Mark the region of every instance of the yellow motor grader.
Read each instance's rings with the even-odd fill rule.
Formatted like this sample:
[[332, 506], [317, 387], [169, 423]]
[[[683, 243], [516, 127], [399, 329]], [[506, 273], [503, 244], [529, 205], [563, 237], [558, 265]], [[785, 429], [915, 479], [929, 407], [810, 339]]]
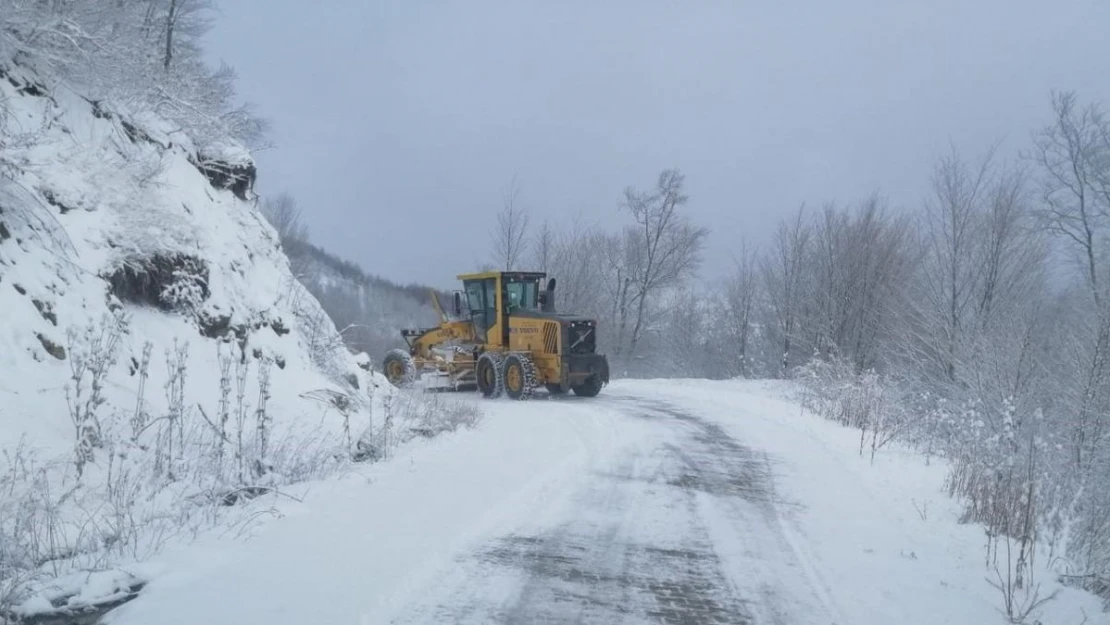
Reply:
[[555, 311], [555, 281], [541, 272], [494, 271], [459, 275], [463, 289], [454, 293], [454, 317], [447, 316], [434, 290], [431, 297], [442, 322], [434, 328], [401, 330], [409, 349], [395, 349], [386, 354], [383, 363], [384, 374], [395, 386], [421, 386], [448, 390], [477, 389], [484, 397], [495, 398], [503, 394], [513, 399], [528, 399], [541, 385], [554, 395], [572, 391], [578, 396], [595, 397], [610, 380], [607, 356], [597, 353], [597, 320]]

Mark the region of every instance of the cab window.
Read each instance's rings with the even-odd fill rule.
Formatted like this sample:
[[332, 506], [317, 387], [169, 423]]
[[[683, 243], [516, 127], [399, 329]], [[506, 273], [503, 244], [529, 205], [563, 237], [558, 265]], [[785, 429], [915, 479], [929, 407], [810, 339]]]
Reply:
[[533, 280], [527, 281], [513, 281], [506, 284], [507, 305], [510, 312], [521, 309], [532, 310], [537, 309], [538, 282]]
[[493, 279], [467, 281], [463, 284], [466, 295], [468, 311], [478, 333], [482, 335], [492, 327], [496, 319], [496, 287]]

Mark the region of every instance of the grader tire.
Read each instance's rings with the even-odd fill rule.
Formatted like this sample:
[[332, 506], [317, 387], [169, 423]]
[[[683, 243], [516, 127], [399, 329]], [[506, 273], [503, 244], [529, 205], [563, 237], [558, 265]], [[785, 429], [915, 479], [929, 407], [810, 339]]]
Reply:
[[412, 357], [407, 351], [400, 349], [393, 349], [388, 352], [383, 360], [383, 372], [390, 383], [401, 388], [409, 387], [415, 382], [417, 375], [415, 364]]
[[504, 391], [503, 362], [501, 355], [494, 352], [484, 352], [478, 359], [475, 365], [475, 376], [478, 389], [485, 398], [499, 398]]
[[600, 392], [603, 386], [602, 379], [596, 375], [592, 375], [581, 384], [572, 387], [573, 392], [578, 396], [583, 397], [596, 397]]
[[534, 363], [528, 356], [520, 354], [511, 354], [505, 360], [503, 371], [504, 387], [505, 393], [510, 399], [519, 400], [525, 400], [530, 399], [537, 385], [537, 373]]

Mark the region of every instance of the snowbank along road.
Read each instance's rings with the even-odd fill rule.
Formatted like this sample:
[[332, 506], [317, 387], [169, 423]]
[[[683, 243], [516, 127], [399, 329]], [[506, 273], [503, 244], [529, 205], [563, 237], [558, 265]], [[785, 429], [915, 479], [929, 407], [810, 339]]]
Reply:
[[[856, 453], [858, 434], [813, 418], [758, 383], [620, 382], [593, 400], [537, 398], [534, 402], [485, 401], [490, 414], [480, 428], [433, 441], [347, 480], [321, 485], [246, 543], [215, 540], [172, 560], [139, 599], [109, 615], [108, 623], [297, 624], [535, 623], [824, 624], [1002, 623], [997, 592], [985, 581], [980, 529], [955, 524], [958, 509], [940, 494], [942, 470], [908, 454], [886, 453], [873, 465]], [[1080, 593], [1066, 590], [1045, 609], [1062, 622], [1104, 622], [1096, 601]]]

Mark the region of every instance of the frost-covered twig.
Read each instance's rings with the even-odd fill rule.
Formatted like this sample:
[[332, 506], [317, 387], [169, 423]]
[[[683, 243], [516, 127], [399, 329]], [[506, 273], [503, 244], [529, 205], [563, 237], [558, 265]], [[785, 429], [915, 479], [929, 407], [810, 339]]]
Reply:
[[258, 462], [259, 471], [265, 466], [272, 418], [267, 414], [267, 403], [270, 398], [270, 374], [271, 362], [269, 358], [261, 358], [258, 367], [258, 381], [259, 395], [255, 414], [257, 442], [259, 451]]
[[236, 361], [236, 412], [235, 416], [236, 436], [236, 458], [238, 483], [245, 483], [244, 466], [244, 442], [243, 438], [248, 408], [245, 402], [247, 386], [247, 378], [249, 371], [249, 361], [246, 356], [245, 350], [241, 350], [240, 358]]
[[165, 388], [168, 408], [166, 421], [159, 434], [158, 441], [158, 454], [156, 458], [156, 474], [165, 476], [171, 481], [177, 479], [177, 468], [183, 458], [184, 450], [185, 385], [188, 361], [188, 343], [179, 345], [175, 337], [173, 349], [166, 349], [167, 378]]
[[217, 447], [217, 466], [222, 475], [225, 458], [225, 444], [229, 447], [234, 447], [227, 435], [227, 427], [230, 416], [231, 372], [232, 359], [230, 354], [224, 354], [218, 343], [217, 350], [217, 356], [219, 364], [220, 376], [219, 385], [218, 424], [212, 424], [218, 436]]
[[145, 429], [145, 425], [149, 415], [146, 412], [144, 403], [146, 383], [149, 377], [149, 369], [153, 347], [153, 343], [149, 341], [145, 341], [143, 346], [141, 358], [138, 369], [139, 379], [136, 394], [136, 406], [131, 420], [132, 436], [132, 441], [137, 442], [140, 433]]
[[104, 401], [103, 390], [107, 374], [116, 361], [118, 346], [121, 337], [128, 333], [128, 320], [121, 312], [105, 314], [100, 324], [87, 326], [82, 332], [72, 327], [67, 333], [71, 374], [70, 381], [65, 390], [71, 418], [75, 427], [76, 441], [74, 449], [76, 467], [79, 476], [83, 474], [85, 465], [93, 459], [94, 449], [102, 445], [102, 430], [98, 413]]

